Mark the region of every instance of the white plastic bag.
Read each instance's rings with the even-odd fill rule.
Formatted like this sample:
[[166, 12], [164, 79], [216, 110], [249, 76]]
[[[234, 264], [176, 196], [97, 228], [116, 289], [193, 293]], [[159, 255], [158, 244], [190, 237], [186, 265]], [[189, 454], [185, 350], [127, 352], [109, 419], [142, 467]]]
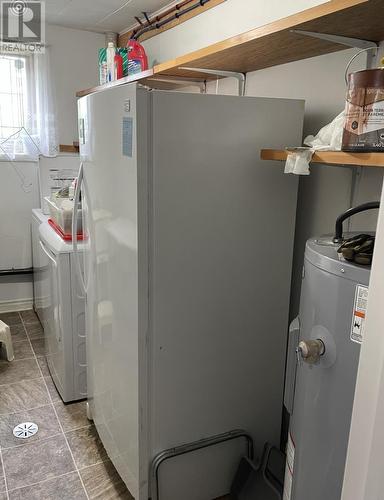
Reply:
[[313, 155], [314, 151], [312, 148], [299, 148], [295, 151], [292, 151], [288, 153], [287, 159], [285, 164], [285, 168], [284, 173], [290, 173], [300, 175], [310, 175], [309, 165]]
[[289, 152], [285, 166], [285, 173], [291, 173], [301, 175], [310, 175], [309, 165], [313, 155], [316, 150], [341, 150], [343, 130], [345, 117], [345, 112], [343, 111], [338, 115], [336, 116], [332, 122], [320, 129], [316, 136], [310, 135], [305, 138], [304, 143], [309, 148], [298, 148], [295, 151]]
[[341, 150], [343, 130], [345, 117], [345, 112], [343, 111], [338, 115], [336, 116], [332, 122], [320, 129], [316, 136], [309, 135], [304, 139], [304, 144], [316, 150]]

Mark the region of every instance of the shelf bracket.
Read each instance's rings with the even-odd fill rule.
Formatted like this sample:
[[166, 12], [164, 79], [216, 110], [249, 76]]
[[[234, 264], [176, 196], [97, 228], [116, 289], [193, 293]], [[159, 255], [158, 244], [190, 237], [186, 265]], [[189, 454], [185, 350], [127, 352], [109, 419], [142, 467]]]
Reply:
[[365, 49], [368, 48], [378, 48], [378, 43], [371, 41], [362, 39], [347, 37], [339, 35], [335, 35], [331, 34], [314, 32], [294, 29], [291, 32], [324, 40], [339, 44], [344, 45], [355, 48]]
[[209, 69], [189, 67], [179, 67], [179, 69], [188, 71], [195, 72], [210, 74], [220, 77], [231, 77], [237, 79], [238, 83], [238, 92], [239, 96], [245, 96], [245, 91], [246, 75], [245, 73], [229, 71], [221, 70]]
[[[293, 30], [289, 30], [293, 33], [311, 37], [316, 38], [349, 47], [363, 49], [377, 49], [367, 53], [368, 61], [372, 61], [375, 56], [377, 55], [377, 51], [380, 45], [376, 42], [363, 39], [347, 37], [346, 36], [323, 33], [295, 29]], [[370, 64], [367, 65], [370, 67]]]
[[206, 93], [206, 80], [202, 80], [200, 81], [192, 78], [182, 77], [160, 77], [156, 76], [155, 78], [150, 77], [146, 78], [146, 82], [154, 82], [152, 83], [160, 82], [173, 84], [181, 86], [194, 86], [199, 87], [201, 93]]

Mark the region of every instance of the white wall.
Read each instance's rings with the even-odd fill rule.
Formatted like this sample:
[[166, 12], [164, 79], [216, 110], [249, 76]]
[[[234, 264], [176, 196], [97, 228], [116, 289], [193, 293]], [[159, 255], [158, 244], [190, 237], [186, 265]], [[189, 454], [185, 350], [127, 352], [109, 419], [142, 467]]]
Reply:
[[[31, 244], [30, 231], [31, 209], [39, 205], [39, 197], [37, 187], [37, 162], [19, 162], [15, 163], [0, 161], [1, 176], [0, 189], [0, 240], [1, 244], [0, 259], [0, 269], [8, 269], [13, 267], [22, 268], [31, 266]], [[0, 277], [0, 304], [9, 301], [27, 300], [32, 298], [32, 285], [30, 276]], [[23, 187], [22, 178], [27, 187]]]
[[[105, 36], [100, 34], [54, 26], [46, 26], [47, 43], [50, 47], [51, 71], [57, 110], [59, 133], [59, 143], [64, 144], [70, 144], [78, 138], [77, 127], [77, 116], [76, 91], [93, 86], [98, 83], [98, 48], [104, 46]], [[30, 229], [31, 209], [40, 206], [37, 177], [37, 162], [18, 163], [15, 165], [31, 183], [30, 192], [25, 192], [20, 185], [20, 180], [11, 164], [0, 161], [1, 176], [0, 189], [0, 240], [1, 245], [0, 260], [0, 269], [15, 267], [29, 267], [31, 263]], [[32, 301], [32, 284], [30, 276], [0, 277], [0, 310], [7, 306], [7, 301]], [[11, 303], [10, 308], [14, 307]]]
[[64, 144], [72, 144], [73, 140], [78, 140], [76, 92], [97, 85], [99, 80], [98, 65], [98, 48], [105, 46], [105, 36], [101, 34], [55, 26], [46, 25], [46, 41], [50, 48], [50, 55], [52, 80], [56, 96], [59, 136], [59, 143]]

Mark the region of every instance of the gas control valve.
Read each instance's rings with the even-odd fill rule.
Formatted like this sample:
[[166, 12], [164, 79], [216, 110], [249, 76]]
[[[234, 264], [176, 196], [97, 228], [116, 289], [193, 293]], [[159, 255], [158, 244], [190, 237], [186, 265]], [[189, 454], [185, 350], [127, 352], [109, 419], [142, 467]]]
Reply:
[[296, 350], [299, 365], [303, 361], [309, 364], [315, 364], [319, 362], [321, 357], [325, 352], [325, 346], [322, 340], [318, 339], [314, 340], [305, 340], [300, 342]]

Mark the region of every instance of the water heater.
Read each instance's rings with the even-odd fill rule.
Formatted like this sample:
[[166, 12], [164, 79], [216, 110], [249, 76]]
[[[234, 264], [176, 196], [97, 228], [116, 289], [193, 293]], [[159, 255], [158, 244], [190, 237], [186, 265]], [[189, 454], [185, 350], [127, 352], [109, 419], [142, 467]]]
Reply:
[[[370, 266], [364, 266], [343, 259], [337, 250], [340, 246], [340, 237], [311, 238], [306, 245], [299, 316], [290, 324], [284, 404], [290, 416], [283, 500], [340, 500], [341, 495], [361, 342], [364, 337], [365, 314], [367, 303]], [[338, 221], [339, 228], [345, 218], [344, 214]], [[367, 208], [377, 208], [378, 203], [372, 204]], [[354, 214], [361, 210], [352, 209]]]

